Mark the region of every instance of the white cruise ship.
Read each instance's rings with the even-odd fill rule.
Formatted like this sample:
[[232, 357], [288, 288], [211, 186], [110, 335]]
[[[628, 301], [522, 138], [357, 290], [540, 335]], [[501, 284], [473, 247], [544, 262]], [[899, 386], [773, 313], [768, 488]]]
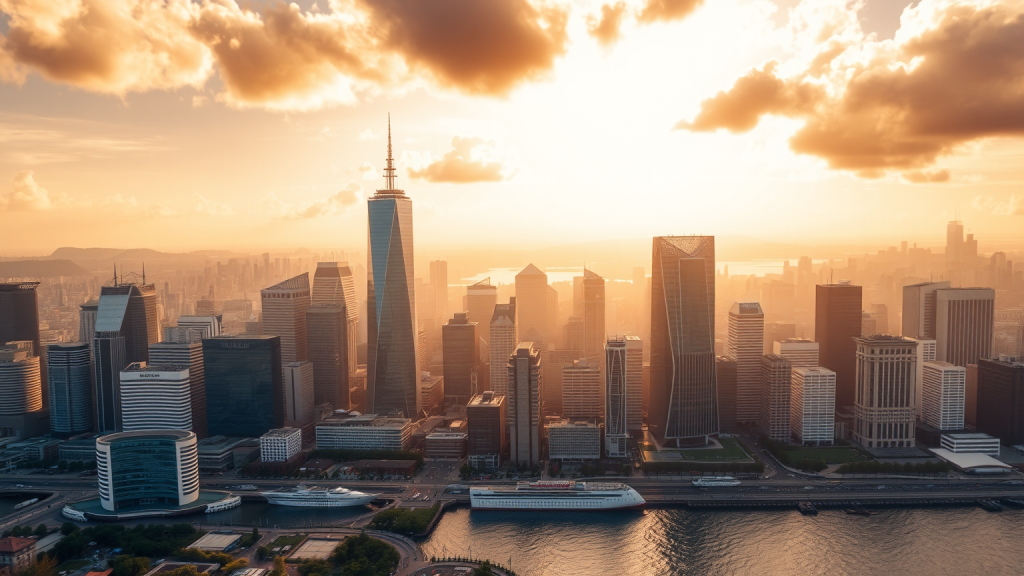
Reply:
[[260, 492], [271, 504], [301, 507], [348, 507], [365, 505], [378, 498], [380, 494], [369, 494], [351, 490], [342, 487], [324, 488], [313, 486], [299, 486], [292, 488], [286, 488]]
[[643, 507], [647, 502], [635, 490], [626, 484], [565, 481], [542, 481], [538, 482], [520, 482], [514, 487], [470, 488], [471, 509], [486, 510], [604, 510]]
[[731, 487], [738, 486], [742, 483], [734, 477], [726, 476], [708, 476], [704, 477], [701, 477], [692, 481], [693, 486], [698, 487]]

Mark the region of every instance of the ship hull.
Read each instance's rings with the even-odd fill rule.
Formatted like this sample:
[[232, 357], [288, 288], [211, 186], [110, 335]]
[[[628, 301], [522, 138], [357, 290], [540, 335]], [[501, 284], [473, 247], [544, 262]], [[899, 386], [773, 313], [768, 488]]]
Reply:
[[471, 508], [475, 510], [532, 510], [555, 511], [600, 511], [639, 508], [646, 506], [646, 501], [635, 491], [622, 492], [603, 494], [585, 493], [577, 497], [570, 494], [542, 495], [489, 491], [471, 492], [470, 496]]
[[371, 496], [355, 499], [335, 501], [309, 501], [277, 498], [268, 496], [267, 500], [269, 504], [297, 507], [328, 507], [332, 508], [339, 507], [345, 507], [364, 506], [376, 499], [376, 496]]

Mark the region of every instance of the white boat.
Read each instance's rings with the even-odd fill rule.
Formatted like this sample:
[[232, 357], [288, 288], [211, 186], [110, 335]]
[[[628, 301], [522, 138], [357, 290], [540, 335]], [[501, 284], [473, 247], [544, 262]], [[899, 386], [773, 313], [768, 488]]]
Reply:
[[731, 487], [738, 486], [742, 483], [734, 477], [726, 476], [705, 476], [692, 481], [693, 486], [698, 487]]
[[214, 513], [219, 512], [237, 507], [241, 505], [241, 497], [232, 494], [221, 500], [208, 505], [205, 511], [207, 513]]
[[299, 486], [292, 488], [286, 488], [260, 492], [271, 504], [302, 507], [348, 507], [365, 505], [378, 498], [380, 494], [370, 494], [351, 490], [342, 487], [326, 488], [311, 486]]
[[565, 481], [541, 481], [537, 482], [520, 482], [514, 487], [470, 488], [471, 508], [481, 510], [604, 510], [643, 507], [647, 502], [635, 490], [626, 484]]

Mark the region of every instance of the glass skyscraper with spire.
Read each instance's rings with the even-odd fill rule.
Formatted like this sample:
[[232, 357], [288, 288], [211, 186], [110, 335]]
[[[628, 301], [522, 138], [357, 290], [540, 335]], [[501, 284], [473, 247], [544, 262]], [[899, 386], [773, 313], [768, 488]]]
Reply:
[[413, 234], [412, 203], [404, 192], [394, 188], [395, 170], [392, 155], [389, 121], [388, 154], [385, 171], [386, 187], [368, 200], [368, 358], [366, 392], [367, 412], [385, 414], [400, 412], [409, 418], [417, 418], [419, 413], [417, 386], [419, 379], [414, 285]]

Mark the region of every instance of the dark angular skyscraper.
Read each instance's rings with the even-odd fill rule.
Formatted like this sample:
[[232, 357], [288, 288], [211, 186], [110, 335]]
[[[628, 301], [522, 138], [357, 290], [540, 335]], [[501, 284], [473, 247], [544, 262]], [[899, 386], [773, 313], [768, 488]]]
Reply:
[[479, 366], [479, 339], [477, 333], [478, 323], [469, 321], [466, 313], [457, 312], [442, 328], [445, 405], [466, 404], [479, 391], [472, 388], [473, 371]]
[[846, 281], [841, 281], [837, 284], [818, 285], [816, 289], [815, 341], [819, 343], [819, 361], [820, 365], [836, 373], [836, 409], [852, 406], [855, 401], [856, 377], [856, 356], [857, 346], [853, 339], [861, 337], [862, 327], [862, 287], [853, 285]]
[[281, 351], [281, 340], [279, 336], [221, 336], [202, 340], [207, 404], [207, 431], [211, 435], [258, 437], [270, 430], [284, 426], [285, 404]]
[[[45, 350], [41, 348], [40, 339], [37, 288], [40, 282], [20, 282], [18, 283], [0, 283], [0, 345], [15, 341], [31, 341], [33, 346], [32, 354], [41, 358], [41, 378], [46, 382]], [[44, 385], [43, 394], [43, 407], [48, 405], [48, 392]]]
[[419, 413], [417, 335], [415, 309], [413, 243], [413, 218], [411, 201], [403, 191], [394, 188], [395, 170], [392, 155], [389, 124], [388, 156], [385, 169], [386, 189], [380, 190], [368, 201], [368, 359], [366, 391], [367, 411], [383, 414], [399, 412], [412, 419]]
[[719, 431], [716, 377], [716, 360], [714, 351], [715, 269], [714, 237], [708, 236], [654, 237], [651, 312], [651, 344], [649, 429], [659, 441], [674, 441], [678, 444], [704, 442]]
[[345, 306], [328, 303], [315, 303], [306, 312], [307, 337], [309, 349], [309, 359], [313, 365], [314, 404], [329, 403], [335, 409], [350, 409], [349, 381], [349, 364], [355, 360], [350, 360], [349, 355], [351, 348], [348, 344], [348, 339], [351, 334], [347, 329]]
[[52, 344], [48, 346], [48, 385], [50, 396], [50, 424], [53, 435], [59, 437], [67, 437], [77, 434], [91, 431], [93, 427], [93, 417], [90, 354], [89, 344], [81, 342]]

